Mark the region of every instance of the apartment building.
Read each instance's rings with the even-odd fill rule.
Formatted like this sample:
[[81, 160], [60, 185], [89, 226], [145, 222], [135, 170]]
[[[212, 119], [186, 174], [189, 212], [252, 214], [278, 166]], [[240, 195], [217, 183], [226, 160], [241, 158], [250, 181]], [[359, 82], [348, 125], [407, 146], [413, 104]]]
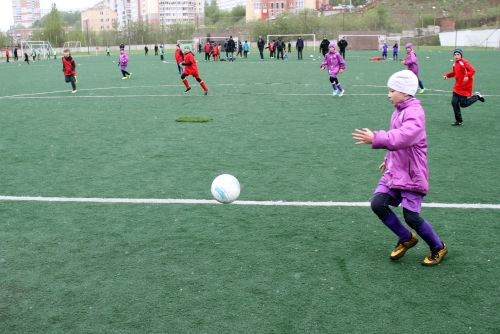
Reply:
[[41, 18], [40, 0], [12, 0], [12, 8], [14, 23], [14, 25], [21, 25], [25, 27], [31, 27], [33, 22]]

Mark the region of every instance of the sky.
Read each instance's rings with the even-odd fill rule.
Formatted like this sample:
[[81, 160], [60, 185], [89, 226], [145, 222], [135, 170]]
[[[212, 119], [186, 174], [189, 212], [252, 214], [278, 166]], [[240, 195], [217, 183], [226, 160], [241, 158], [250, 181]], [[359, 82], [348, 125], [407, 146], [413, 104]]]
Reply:
[[[50, 9], [52, 4], [55, 3], [58, 9], [77, 8], [82, 8], [91, 7], [100, 1], [98, 0], [40, 0], [40, 9]], [[12, 0], [0, 0], [0, 30], [4, 31], [8, 30], [11, 25], [13, 25], [12, 9]]]

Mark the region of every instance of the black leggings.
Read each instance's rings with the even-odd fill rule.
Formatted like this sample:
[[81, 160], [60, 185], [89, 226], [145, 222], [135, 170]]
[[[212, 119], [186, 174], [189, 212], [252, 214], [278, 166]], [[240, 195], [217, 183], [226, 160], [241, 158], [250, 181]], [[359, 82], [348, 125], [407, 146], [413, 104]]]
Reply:
[[123, 75], [124, 78], [126, 75], [130, 75], [130, 73], [125, 70], [121, 70], [121, 71]]
[[338, 79], [339, 78], [334, 77], [330, 77], [329, 79], [332, 84], [335, 83], [335, 84], [339, 84]]
[[[371, 200], [371, 207], [374, 213], [382, 220], [386, 219], [392, 212], [388, 205], [394, 200], [389, 194], [383, 193], [376, 193]], [[405, 222], [412, 228], [415, 229], [419, 228], [424, 222], [424, 220], [419, 213], [411, 211], [403, 207], [403, 214]]]

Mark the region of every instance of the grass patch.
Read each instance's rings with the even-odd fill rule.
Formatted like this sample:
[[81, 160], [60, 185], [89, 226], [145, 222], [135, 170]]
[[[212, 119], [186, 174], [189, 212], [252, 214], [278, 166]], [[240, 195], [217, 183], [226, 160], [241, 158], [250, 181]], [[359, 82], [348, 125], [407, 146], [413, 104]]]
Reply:
[[174, 121], [179, 122], [197, 122], [201, 123], [205, 122], [209, 122], [213, 119], [209, 117], [197, 117], [183, 116], [178, 118]]

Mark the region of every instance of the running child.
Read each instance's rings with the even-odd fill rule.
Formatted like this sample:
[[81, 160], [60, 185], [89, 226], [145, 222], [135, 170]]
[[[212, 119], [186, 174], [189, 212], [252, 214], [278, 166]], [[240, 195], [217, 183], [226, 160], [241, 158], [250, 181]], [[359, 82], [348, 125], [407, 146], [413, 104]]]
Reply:
[[427, 148], [425, 113], [419, 100], [414, 97], [418, 89], [418, 79], [414, 73], [408, 70], [394, 73], [388, 80], [388, 97], [396, 109], [392, 114], [389, 131], [381, 130], [372, 132], [369, 128], [356, 129], [352, 136], [357, 144], [371, 144], [372, 149], [384, 149], [388, 151], [383, 162], [379, 167], [383, 175], [379, 182], [374, 195], [371, 199], [371, 208], [379, 218], [398, 238], [397, 244], [390, 256], [391, 261], [403, 257], [407, 250], [415, 246], [418, 241], [417, 236], [404, 226], [394, 212], [390, 209], [389, 205], [396, 207], [402, 205], [405, 222], [430, 246], [430, 253], [422, 262], [422, 266], [434, 266], [439, 264], [448, 251], [446, 244], [441, 241], [430, 224], [420, 216], [421, 207], [424, 196], [427, 195], [429, 186], [428, 181]]
[[65, 82], [67, 83], [71, 83], [72, 87], [73, 88], [72, 93], [76, 93], [77, 92], [76, 87], [77, 80], [76, 73], [76, 65], [74, 59], [71, 57], [69, 49], [66, 49], [63, 51], [64, 55], [62, 59], [63, 68], [63, 72], [65, 77]]
[[27, 52], [25, 50], [24, 57], [24, 61], [27, 62], [27, 65], [30, 65], [29, 61], [29, 57]]
[[189, 44], [184, 44], [184, 62], [181, 64], [184, 66], [184, 70], [181, 76], [181, 78], [186, 88], [185, 93], [191, 90], [191, 88], [186, 78], [186, 77], [190, 75], [194, 77], [199, 83], [205, 92], [204, 95], [207, 95], [209, 90], [203, 81], [199, 76], [199, 74], [196, 62], [194, 58], [194, 54], [191, 52], [191, 48]]
[[463, 52], [461, 48], [456, 48], [453, 53], [453, 54], [455, 60], [452, 71], [444, 75], [444, 81], [448, 78], [455, 77], [455, 85], [454, 85], [451, 105], [452, 103], [456, 121], [451, 126], [459, 126], [463, 125], [463, 121], [461, 113], [460, 107], [465, 108], [471, 105], [477, 101], [485, 102], [484, 98], [480, 92], [476, 92], [472, 94], [474, 79], [473, 77], [476, 72], [467, 60], [463, 59]]
[[181, 65], [183, 61], [183, 54], [179, 44], [177, 44], [176, 47], [174, 54], [175, 59], [178, 66], [178, 74], [182, 74], [183, 69]]
[[407, 66], [407, 69], [414, 73], [417, 76], [420, 89], [418, 93], [420, 94], [424, 93], [425, 89], [423, 84], [419, 77], [419, 70], [417, 54], [415, 53], [413, 49], [413, 45], [411, 43], [407, 43], [409, 44], [406, 44], [406, 49], [407, 57], [403, 60], [401, 62], [402, 64]]
[[325, 56], [323, 62], [320, 67], [322, 71], [328, 66], [329, 77], [330, 76], [329, 80], [332, 85], [333, 89], [333, 96], [337, 95], [340, 91], [339, 97], [342, 97], [344, 94], [344, 90], [340, 84], [338, 80], [337, 75], [344, 72], [345, 66], [345, 62], [341, 55], [336, 51], [334, 43], [329, 43], [329, 52]]
[[129, 59], [128, 55], [123, 48], [121, 49], [120, 50], [120, 54], [118, 67], [119, 65], [121, 68], [122, 76], [123, 74], [122, 80], [124, 80], [131, 77], [132, 73], [127, 72], [126, 69], [128, 65]]

